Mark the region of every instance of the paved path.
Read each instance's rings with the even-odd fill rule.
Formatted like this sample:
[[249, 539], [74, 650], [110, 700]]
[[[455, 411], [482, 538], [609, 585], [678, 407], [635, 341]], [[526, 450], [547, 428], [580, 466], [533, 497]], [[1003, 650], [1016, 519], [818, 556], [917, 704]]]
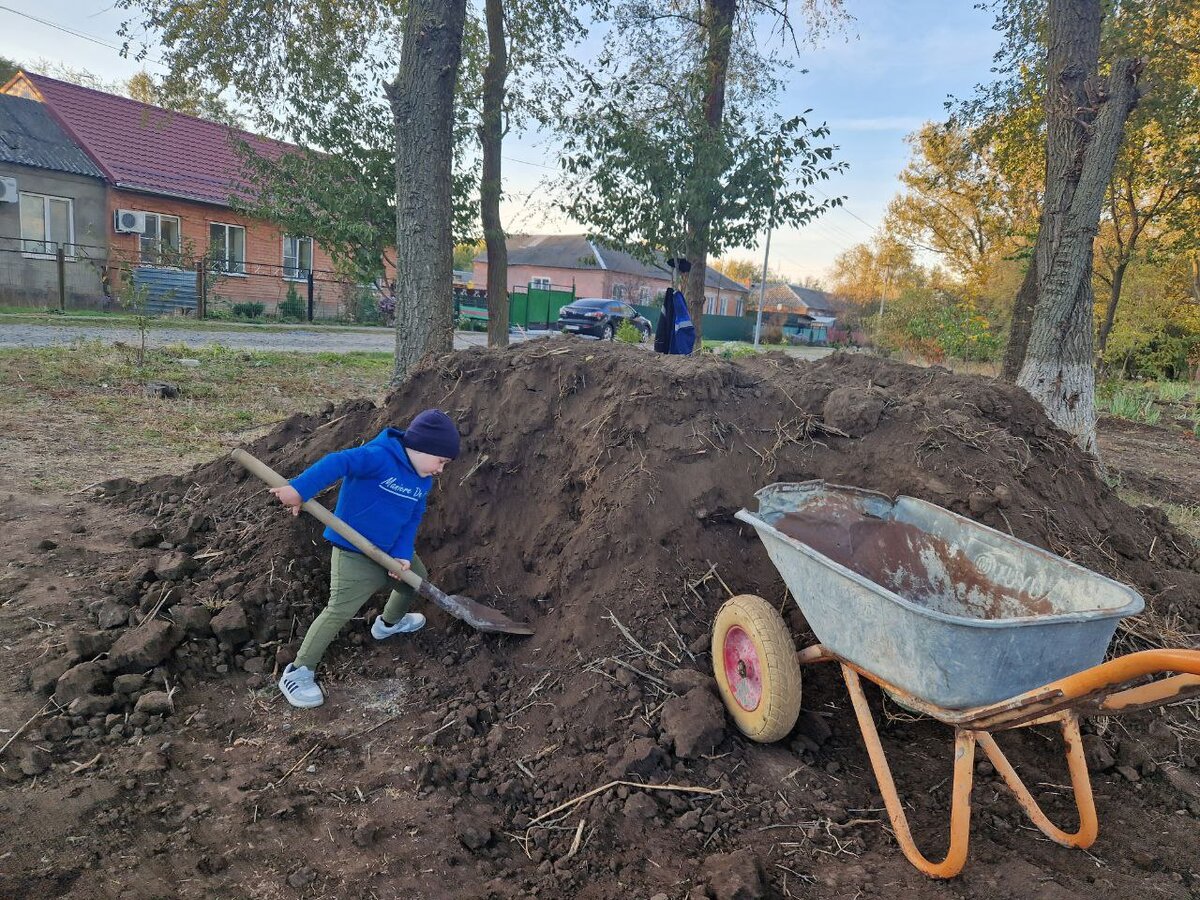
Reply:
[[[395, 335], [391, 329], [359, 329], [342, 327], [298, 328], [286, 331], [243, 329], [190, 329], [156, 325], [146, 332], [147, 347], [158, 347], [181, 344], [194, 348], [202, 348], [217, 344], [233, 349], [262, 351], [343, 353], [352, 351], [393, 352], [395, 345]], [[122, 342], [132, 345], [140, 344], [140, 335], [136, 328], [72, 324], [22, 324], [0, 323], [0, 348], [27, 348], [65, 346], [84, 340], [99, 340], [105, 343]], [[486, 333], [455, 332], [454, 349], [465, 349], [472, 346], [486, 346]], [[524, 340], [524, 336], [512, 335], [513, 342]]]

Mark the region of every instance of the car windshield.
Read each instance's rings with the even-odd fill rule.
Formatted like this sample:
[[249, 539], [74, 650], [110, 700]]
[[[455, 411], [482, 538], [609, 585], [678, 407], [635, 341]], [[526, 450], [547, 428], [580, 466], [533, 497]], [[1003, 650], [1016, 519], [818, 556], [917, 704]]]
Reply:
[[573, 301], [570, 305], [575, 308], [602, 308], [608, 305], [612, 301], [601, 299], [581, 299]]

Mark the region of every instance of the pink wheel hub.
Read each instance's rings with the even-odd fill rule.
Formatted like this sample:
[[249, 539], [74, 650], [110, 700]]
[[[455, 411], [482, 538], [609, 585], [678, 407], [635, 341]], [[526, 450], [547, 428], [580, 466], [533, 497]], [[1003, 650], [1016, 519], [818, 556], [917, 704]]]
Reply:
[[739, 626], [734, 626], [726, 632], [723, 644], [723, 661], [726, 680], [734, 699], [740, 707], [747, 711], [754, 711], [761, 701], [763, 689], [762, 684], [761, 666], [757, 649], [748, 633]]

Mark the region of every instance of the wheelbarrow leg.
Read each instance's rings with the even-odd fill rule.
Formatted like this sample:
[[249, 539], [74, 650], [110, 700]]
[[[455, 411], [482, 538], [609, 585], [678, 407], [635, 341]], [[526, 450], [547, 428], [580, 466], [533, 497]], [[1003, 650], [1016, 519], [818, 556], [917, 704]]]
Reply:
[[990, 734], [983, 732], [978, 733], [978, 740], [994, 767], [1002, 776], [1031, 820], [1047, 837], [1064, 847], [1088, 848], [1095, 841], [1098, 833], [1098, 823], [1089, 775], [1083, 750], [1078, 717], [1073, 711], [1059, 715], [1064, 740], [1067, 750], [1067, 760], [1080, 824], [1078, 830], [1072, 833], [1065, 832], [1050, 822]]
[[876, 779], [886, 807], [897, 841], [906, 857], [919, 871], [933, 878], [953, 878], [964, 866], [968, 851], [971, 810], [970, 803], [974, 772], [974, 757], [976, 733], [965, 729], [955, 729], [955, 754], [949, 844], [945, 858], [939, 863], [931, 862], [917, 849], [907, 822], [876, 727], [857, 673], [843, 663], [841, 668], [855, 711]]

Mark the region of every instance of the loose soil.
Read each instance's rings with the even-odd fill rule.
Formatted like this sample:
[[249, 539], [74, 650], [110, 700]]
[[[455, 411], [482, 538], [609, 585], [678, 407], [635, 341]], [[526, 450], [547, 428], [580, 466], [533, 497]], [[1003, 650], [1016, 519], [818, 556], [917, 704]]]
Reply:
[[[987, 763], [978, 764], [972, 856], [963, 876], [943, 885], [917, 875], [896, 847], [837, 671], [806, 669], [802, 718], [784, 742], [758, 746], [730, 729], [712, 686], [707, 633], [717, 609], [732, 593], [756, 592], [779, 606], [802, 647], [814, 639], [752, 531], [732, 517], [765, 483], [819, 479], [929, 500], [1139, 588], [1148, 611], [1118, 632], [1118, 649], [1184, 642], [1200, 630], [1200, 555], [1158, 509], [1128, 507], [1023, 392], [981, 379], [844, 354], [810, 364], [774, 354], [737, 361], [656, 356], [618, 345], [536, 341], [509, 350], [459, 352], [426, 366], [381, 406], [359, 400], [292, 417], [247, 447], [288, 476], [332, 450], [356, 444], [432, 405], [448, 410], [464, 433], [464, 452], [435, 490], [417, 545], [440, 588], [482, 598], [538, 629], [530, 639], [478, 635], [434, 608], [422, 633], [377, 644], [367, 635], [371, 608], [335, 642], [320, 674], [329, 699], [318, 711], [292, 711], [273, 685], [325, 597], [329, 552], [313, 519], [292, 519], [226, 457], [139, 484], [115, 478], [99, 496], [32, 494], [9, 482], [1, 510], [8, 561], [0, 582], [0, 639], [10, 659], [0, 679], [0, 744], [33, 717], [0, 760], [0, 897], [52, 897], [804, 898], [911, 897], [1193, 897], [1200, 887], [1193, 707], [1091, 724], [1087, 741], [1102, 835], [1088, 854], [1055, 846], [1032, 829]], [[936, 858], [945, 842], [952, 734], [871, 694], [918, 843]], [[1053, 733], [1031, 728], [999, 737], [1049, 816], [1068, 825], [1073, 817], [1060, 746]], [[615, 780], [704, 791], [611, 786], [574, 805], [569, 801]]]

